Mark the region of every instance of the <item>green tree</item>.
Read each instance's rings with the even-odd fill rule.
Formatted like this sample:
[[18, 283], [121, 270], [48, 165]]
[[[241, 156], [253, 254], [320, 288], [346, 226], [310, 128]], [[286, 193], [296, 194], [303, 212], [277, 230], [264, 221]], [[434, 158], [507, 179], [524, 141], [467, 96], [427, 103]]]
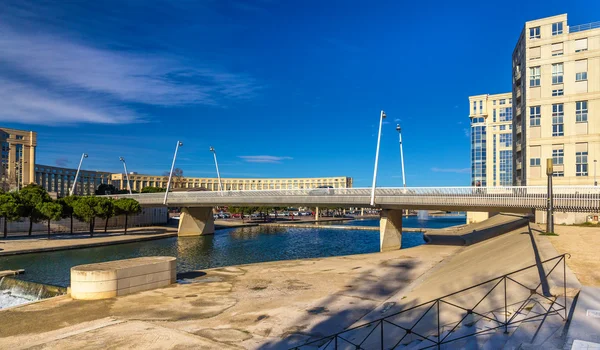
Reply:
[[90, 224], [90, 236], [93, 237], [95, 221], [97, 214], [96, 210], [98, 199], [98, 197], [87, 196], [85, 197], [81, 197], [75, 201], [73, 207], [74, 211], [74, 215], [81, 220], [85, 222]]
[[3, 234], [4, 238], [7, 238], [7, 226], [8, 222], [20, 220], [21, 216], [21, 207], [14, 194], [8, 193], [2, 193], [0, 196], [0, 215], [4, 220]]
[[62, 218], [70, 218], [70, 234], [73, 234], [73, 227], [74, 209], [75, 201], [77, 201], [79, 197], [75, 195], [71, 195], [73, 196], [69, 196], [61, 198], [56, 202], [62, 206]]
[[141, 193], [156, 193], [165, 192], [166, 190], [165, 188], [157, 187], [153, 187], [149, 186], [141, 189]]
[[107, 195], [114, 194], [118, 193], [118, 190], [114, 185], [110, 184], [100, 184], [95, 192], [96, 195]]
[[38, 205], [37, 208], [41, 215], [41, 218], [47, 220], [47, 232], [49, 238], [50, 236], [50, 224], [52, 220], [57, 221], [62, 218], [62, 207], [59, 203], [55, 202], [47, 201], [49, 202], [43, 202]]
[[105, 220], [105, 224], [104, 231], [106, 234], [107, 230], [108, 220], [115, 215], [114, 206], [114, 199], [106, 197], [102, 197], [97, 199], [97, 201], [95, 209], [97, 217], [99, 217]]
[[38, 222], [44, 218], [42, 214], [38, 209], [41, 203], [48, 202], [52, 200], [44, 188], [36, 184], [29, 184], [20, 190], [17, 195], [18, 200], [21, 205], [21, 216], [29, 218], [29, 226], [28, 235], [32, 234], [33, 223]]
[[125, 221], [124, 234], [127, 235], [128, 217], [130, 215], [134, 215], [140, 213], [142, 210], [141, 206], [137, 200], [130, 198], [120, 198], [114, 202], [115, 212], [116, 215], [125, 215]]

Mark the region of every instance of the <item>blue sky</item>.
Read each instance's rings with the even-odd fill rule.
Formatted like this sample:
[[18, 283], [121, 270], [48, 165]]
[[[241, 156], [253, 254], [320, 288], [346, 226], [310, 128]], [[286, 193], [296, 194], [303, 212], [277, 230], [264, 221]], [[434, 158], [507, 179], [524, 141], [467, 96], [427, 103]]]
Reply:
[[600, 2], [595, 0], [566, 2], [556, 0], [492, 2], [470, 1], [284, 1], [266, 0], [244, 1], [120, 1], [36, 2], [3, 0], [0, 4], [0, 120], [1, 126], [38, 131], [38, 164], [76, 167], [82, 151], [89, 154], [83, 168], [118, 172], [122, 169], [118, 156], [125, 156], [130, 172], [160, 174], [168, 170], [177, 139], [183, 142], [177, 164], [188, 176], [216, 176], [209, 146], [217, 148], [222, 177], [271, 177], [353, 176], [357, 187], [371, 185], [379, 112], [383, 108], [388, 116], [383, 131], [378, 182], [380, 186], [401, 186], [397, 122], [402, 125], [408, 186], [469, 185], [468, 95], [510, 91], [511, 54], [525, 21], [568, 12], [570, 25], [600, 21]]

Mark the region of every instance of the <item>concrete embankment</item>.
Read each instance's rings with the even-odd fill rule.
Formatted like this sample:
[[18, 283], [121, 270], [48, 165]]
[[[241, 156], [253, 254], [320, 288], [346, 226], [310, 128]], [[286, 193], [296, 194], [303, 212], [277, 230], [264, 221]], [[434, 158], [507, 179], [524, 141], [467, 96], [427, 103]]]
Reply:
[[[426, 245], [397, 251], [349, 256], [274, 262], [226, 267], [193, 272], [180, 277], [180, 283], [169, 287], [106, 300], [88, 302], [72, 300], [65, 296], [0, 312], [0, 348], [22, 349], [35, 346], [60, 349], [99, 348], [110, 342], [114, 347], [161, 348], [183, 347], [210, 349], [285, 349], [319, 337], [337, 332], [356, 324], [381, 317], [410, 305], [430, 300], [535, 263], [538, 256], [551, 256], [552, 252], [538, 252], [545, 244], [534, 244], [527, 226], [471, 246]], [[527, 274], [519, 275], [518, 282], [527, 277], [535, 286], [541, 278], [538, 269], [530, 269]], [[473, 305], [486, 293], [482, 291], [465, 295], [458, 301]]]

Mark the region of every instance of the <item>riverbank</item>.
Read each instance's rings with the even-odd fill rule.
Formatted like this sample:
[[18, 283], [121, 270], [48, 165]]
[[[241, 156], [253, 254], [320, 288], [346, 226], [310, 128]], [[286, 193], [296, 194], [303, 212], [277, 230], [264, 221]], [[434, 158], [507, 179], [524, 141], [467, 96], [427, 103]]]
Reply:
[[[542, 244], [548, 237], [531, 235], [526, 227], [468, 247], [426, 245], [392, 252], [251, 264], [196, 271], [180, 277], [180, 283], [169, 287], [106, 300], [88, 302], [71, 300], [68, 296], [54, 298], [46, 301], [0, 311], [1, 347], [16, 349], [39, 347], [67, 349], [102, 349], [109, 343], [116, 348], [148, 348], [259, 349], [283, 349], [300, 344], [310, 338], [334, 333], [361, 321], [425, 300], [429, 300], [487, 279], [536, 263], [536, 257], [553, 255], [552, 245]], [[539, 277], [536, 269], [532, 278]]]

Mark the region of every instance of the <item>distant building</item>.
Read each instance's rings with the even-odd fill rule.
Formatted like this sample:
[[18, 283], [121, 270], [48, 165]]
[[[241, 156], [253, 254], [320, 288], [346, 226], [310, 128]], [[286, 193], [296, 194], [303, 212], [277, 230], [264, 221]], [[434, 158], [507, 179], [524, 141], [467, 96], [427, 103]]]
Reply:
[[512, 138], [513, 134], [512, 127], [513, 112], [512, 107], [512, 93], [504, 93], [492, 95], [479, 95], [469, 97], [471, 129], [470, 135], [471, 139], [471, 186], [511, 186], [513, 182], [513, 145]]
[[19, 189], [25, 185], [34, 181], [33, 177], [35, 162], [36, 143], [37, 136], [35, 132], [4, 128], [0, 128], [0, 140], [2, 152], [1, 159], [0, 186], [4, 191]]
[[[322, 186], [330, 186], [334, 188], [352, 188], [352, 177], [320, 177], [318, 178], [221, 178], [223, 190], [254, 190], [277, 189], [297, 189], [316, 188]], [[219, 191], [219, 184], [217, 178], [173, 177], [171, 187], [175, 189], [179, 188], [198, 189], [205, 189], [211, 191]], [[154, 187], [167, 188], [168, 176], [160, 176], [131, 173], [129, 176], [132, 191], [139, 191], [145, 187]], [[111, 174], [112, 183], [117, 189], [126, 190], [127, 186], [126, 178], [125, 174]]]
[[515, 184], [520, 185], [545, 185], [547, 180], [545, 168], [547, 159], [552, 157], [554, 165], [554, 185], [594, 185], [592, 163], [600, 158], [600, 23], [568, 26], [566, 14], [555, 16], [526, 22], [512, 55], [513, 100], [515, 104], [514, 133], [514, 148]]
[[[68, 196], [73, 185], [77, 169], [66, 168], [42, 165], [35, 165], [35, 182], [51, 193], [56, 193], [58, 197]], [[110, 184], [111, 178], [111, 173], [107, 172], [85, 170], [81, 169], [79, 174], [75, 188], [74, 194], [81, 195], [89, 195], [94, 194], [96, 189], [102, 184]]]

